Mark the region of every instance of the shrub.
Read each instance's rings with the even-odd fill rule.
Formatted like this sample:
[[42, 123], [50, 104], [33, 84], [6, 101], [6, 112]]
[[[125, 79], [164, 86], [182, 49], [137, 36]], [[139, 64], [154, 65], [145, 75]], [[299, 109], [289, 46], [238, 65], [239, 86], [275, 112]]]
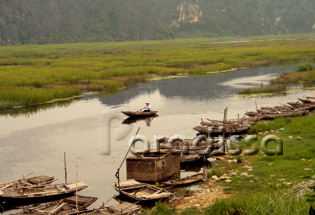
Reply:
[[176, 214], [176, 209], [174, 208], [169, 208], [168, 204], [165, 202], [157, 202], [156, 204], [155, 202], [155, 207], [146, 214], [151, 215], [172, 215]]
[[207, 177], [210, 178], [214, 175], [218, 176], [219, 177], [223, 175], [224, 174], [223, 170], [222, 170], [218, 168], [214, 167], [210, 169], [207, 174]]
[[234, 198], [230, 199], [226, 199], [218, 200], [212, 205], [207, 208], [205, 214], [208, 215], [246, 215], [247, 213], [245, 211], [246, 206], [244, 201], [239, 201], [238, 199]]
[[300, 64], [297, 68], [296, 71], [299, 72], [309, 71], [313, 70], [313, 68], [312, 64], [308, 63], [304, 64]]

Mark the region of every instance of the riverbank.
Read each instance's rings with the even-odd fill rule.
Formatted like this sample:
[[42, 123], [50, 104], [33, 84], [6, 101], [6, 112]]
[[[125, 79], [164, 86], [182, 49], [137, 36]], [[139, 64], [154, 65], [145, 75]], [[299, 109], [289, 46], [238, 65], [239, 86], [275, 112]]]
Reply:
[[315, 85], [315, 69], [311, 63], [303, 63], [305, 64], [301, 64], [295, 69], [297, 70], [287, 73], [281, 75], [275, 79], [270, 81], [270, 84], [266, 86], [263, 86], [263, 84], [259, 87], [252, 87], [243, 89], [238, 93], [242, 95], [265, 94], [278, 94], [285, 93], [290, 87], [295, 86], [300, 86], [305, 89], [314, 87]]
[[157, 76], [164, 77], [185, 74], [197, 75], [243, 68], [251, 68], [274, 65], [289, 64], [312, 60], [315, 49], [313, 35], [287, 35], [283, 36], [249, 37], [243, 42], [242, 38], [191, 39], [160, 41], [125, 42], [68, 44], [25, 46], [12, 46], [0, 47], [0, 73], [1, 77], [0, 84], [0, 109], [9, 109], [15, 106], [25, 106], [43, 103], [56, 99], [69, 98], [87, 92], [114, 92], [123, 88], [133, 86]]
[[[258, 144], [267, 135], [274, 134], [281, 138], [284, 143], [284, 151], [282, 156], [267, 156], [260, 152], [256, 155], [252, 156], [226, 156], [218, 157], [214, 164], [214, 166], [208, 174], [210, 180], [206, 182], [199, 184], [200, 189], [195, 189], [183, 188], [177, 200], [169, 205], [162, 203], [157, 204], [152, 210], [145, 213], [150, 214], [207, 214], [211, 215], [222, 214], [277, 214], [282, 215], [303, 214], [307, 214], [312, 203], [308, 203], [304, 197], [298, 198], [298, 195], [305, 191], [301, 183], [307, 179], [303, 177], [315, 175], [315, 146], [314, 142], [315, 126], [315, 113], [311, 112], [308, 116], [298, 117], [283, 118], [257, 124], [250, 129], [249, 133], [258, 135]], [[269, 148], [274, 148], [275, 144], [270, 144]], [[251, 147], [243, 145], [243, 150]]]

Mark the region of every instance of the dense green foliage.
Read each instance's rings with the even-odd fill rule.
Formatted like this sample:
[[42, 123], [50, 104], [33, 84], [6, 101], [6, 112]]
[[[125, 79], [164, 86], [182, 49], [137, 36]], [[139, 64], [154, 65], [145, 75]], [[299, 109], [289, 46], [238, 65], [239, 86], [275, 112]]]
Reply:
[[223, 0], [129, 0], [61, 0], [57, 1], [45, 0], [1, 0], [0, 5], [0, 44], [20, 44], [53, 43], [112, 41], [137, 40], [156, 40], [176, 38], [236, 36], [270, 35], [314, 32], [315, 9], [314, 0], [269, 0], [265, 1], [257, 0], [241, 0], [237, 1]]
[[298, 72], [302, 72], [309, 71], [313, 70], [313, 68], [312, 64], [308, 63], [307, 64], [303, 64], [299, 65], [296, 71]]
[[257, 195], [252, 195], [248, 194], [250, 195], [240, 197], [236, 197], [229, 199], [225, 199], [219, 200], [214, 204], [210, 206], [206, 209], [205, 215], [266, 215], [270, 214], [275, 215], [294, 215], [307, 214], [310, 204], [305, 203], [305, 199], [299, 199], [295, 196], [291, 195], [283, 195], [275, 194], [267, 195], [269, 194]]
[[65, 87], [44, 88], [26, 87], [0, 87], [0, 109], [4, 109], [8, 108], [12, 106], [17, 106], [21, 105], [25, 106], [44, 103], [50, 101], [67, 98], [72, 97], [79, 94], [79, 90], [73, 88]]

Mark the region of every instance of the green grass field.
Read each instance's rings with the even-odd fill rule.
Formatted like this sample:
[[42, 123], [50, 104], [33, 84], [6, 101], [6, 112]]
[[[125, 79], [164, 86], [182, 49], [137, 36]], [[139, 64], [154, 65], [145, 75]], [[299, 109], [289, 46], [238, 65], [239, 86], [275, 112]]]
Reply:
[[[284, 148], [283, 155], [273, 156], [266, 156], [261, 151], [261, 147], [258, 155], [248, 156], [240, 155], [241, 163], [229, 163], [224, 160], [216, 162], [209, 175], [215, 175], [220, 176], [225, 173], [238, 171], [237, 175], [231, 176], [231, 182], [227, 183], [223, 181], [215, 183], [212, 179], [209, 183], [213, 183], [217, 186], [229, 187], [227, 192], [233, 196], [226, 199], [217, 199], [215, 203], [203, 208], [190, 207], [180, 211], [178, 209], [169, 207], [167, 204], [159, 203], [151, 210], [144, 213], [154, 215], [161, 214], [176, 214], [233, 215], [294, 215], [307, 214], [311, 204], [315, 207], [315, 203], [307, 202], [305, 198], [298, 198], [294, 186], [305, 180], [304, 177], [315, 175], [315, 145], [314, 141], [315, 135], [315, 111], [307, 116], [299, 117], [281, 118], [271, 121], [258, 123], [251, 128], [250, 133], [259, 135], [257, 143], [260, 143], [262, 138], [269, 134], [274, 134], [281, 138], [284, 143]], [[241, 173], [246, 173], [251, 177], [242, 176]], [[296, 139], [297, 135], [303, 138], [300, 140]], [[269, 148], [276, 147], [272, 143]], [[278, 130], [283, 127], [282, 131]]]
[[[297, 63], [303, 61], [314, 61], [315, 45], [315, 39], [308, 39], [313, 35], [291, 35], [289, 36], [277, 36], [242, 38], [198, 39], [185, 39], [162, 41], [125, 42], [95, 43], [19, 46], [6, 46], [0, 47], [0, 105], [4, 110], [16, 106], [24, 106], [42, 103], [56, 99], [67, 98], [86, 91], [111, 92], [145, 81], [156, 75], [163, 76], [182, 74], [205, 74], [209, 72], [228, 70], [233, 68], [258, 67], [272, 65]], [[231, 41], [248, 39], [247, 42], [235, 43]], [[22, 95], [16, 96], [22, 91]]]

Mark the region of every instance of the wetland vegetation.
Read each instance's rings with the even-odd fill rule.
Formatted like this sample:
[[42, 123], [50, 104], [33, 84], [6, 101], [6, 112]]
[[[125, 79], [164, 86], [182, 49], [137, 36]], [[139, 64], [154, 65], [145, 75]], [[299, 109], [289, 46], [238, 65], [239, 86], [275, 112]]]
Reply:
[[314, 62], [315, 45], [312, 35], [288, 35], [284, 36], [273, 36], [242, 38], [196, 39], [182, 39], [162, 41], [121, 42], [64, 44], [46, 45], [8, 46], [0, 47], [0, 103], [1, 109], [8, 109], [18, 106], [26, 106], [48, 102], [57, 99], [70, 98], [86, 91], [101, 92], [114, 92], [118, 90], [150, 79], [154, 76], [166, 76], [182, 74], [200, 75], [220, 71], [225, 71], [233, 69], [250, 68], [273, 65], [290, 64], [304, 61]]
[[288, 73], [283, 74], [271, 81], [269, 85], [263, 86], [263, 84], [259, 87], [254, 87], [242, 89], [239, 93], [244, 95], [247, 94], [276, 94], [283, 93], [288, 90], [289, 85], [290, 86], [299, 86], [299, 85], [303, 86], [303, 88], [313, 87], [315, 83], [315, 70], [312, 64], [310, 63], [305, 63], [299, 65], [296, 70]]

